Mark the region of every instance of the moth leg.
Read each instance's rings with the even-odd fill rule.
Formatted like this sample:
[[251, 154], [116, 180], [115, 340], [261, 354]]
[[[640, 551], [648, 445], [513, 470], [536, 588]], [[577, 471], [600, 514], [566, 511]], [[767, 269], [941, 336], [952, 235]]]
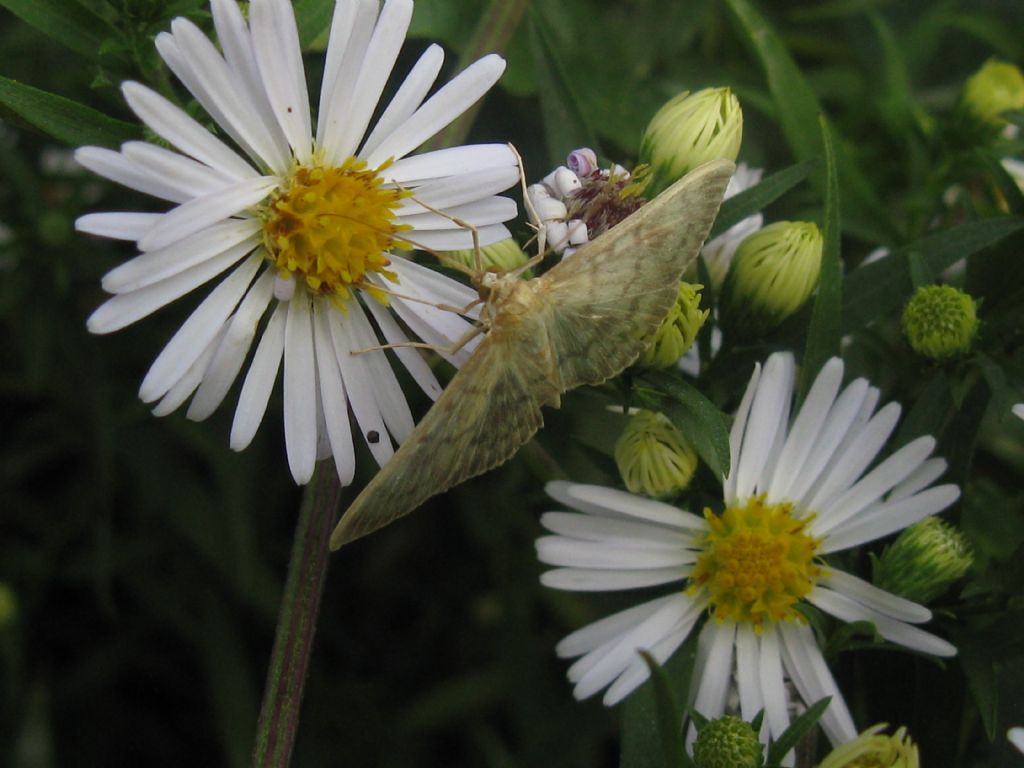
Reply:
[[389, 296], [430, 306], [441, 310], [463, 315], [467, 314], [471, 310], [476, 306], [483, 303], [482, 299], [478, 297], [461, 307], [435, 302], [401, 293], [390, 289], [384, 288], [378, 285], [374, 285], [373, 289]]
[[485, 331], [485, 325], [474, 325], [459, 339], [449, 345], [437, 345], [424, 342], [415, 342], [411, 341], [390, 343], [351, 351], [351, 355], [362, 354], [374, 351], [407, 347], [426, 349], [436, 352], [440, 352], [450, 355], [456, 354], [460, 350], [474, 338]]
[[[524, 162], [519, 152], [512, 144], [508, 143], [509, 150], [515, 155], [519, 171], [519, 176], [524, 206], [528, 212], [527, 223], [535, 232], [533, 239], [537, 240], [538, 248], [538, 255], [530, 260], [532, 266], [541, 261], [545, 252], [545, 232], [544, 227], [540, 225], [541, 219], [532, 202], [528, 193]], [[517, 270], [517, 275], [530, 267], [524, 267]]]
[[[423, 207], [427, 210], [443, 217], [447, 219], [458, 226], [470, 231], [473, 240], [474, 262], [474, 273], [478, 275], [483, 272], [480, 246], [479, 241], [479, 230], [473, 225], [447, 212], [437, 208], [417, 198], [413, 195], [410, 199]], [[435, 252], [429, 251], [445, 264], [453, 264], [448, 260]], [[399, 183], [399, 189], [405, 189]], [[414, 241], [407, 241], [411, 242], [415, 245]]]

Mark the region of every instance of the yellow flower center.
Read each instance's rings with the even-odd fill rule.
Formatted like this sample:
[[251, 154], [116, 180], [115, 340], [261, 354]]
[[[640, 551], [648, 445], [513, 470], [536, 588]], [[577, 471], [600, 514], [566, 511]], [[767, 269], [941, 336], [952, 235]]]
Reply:
[[398, 204], [411, 193], [402, 190], [383, 188], [381, 173], [389, 163], [370, 170], [362, 160], [350, 158], [340, 167], [300, 167], [295, 170], [287, 187], [272, 198], [263, 215], [263, 238], [270, 257], [282, 273], [304, 283], [312, 292], [330, 295], [335, 300], [345, 300], [352, 286], [371, 289], [366, 280], [367, 274], [380, 273], [394, 281], [397, 277], [388, 270], [390, 249], [411, 247], [397, 235], [411, 227], [396, 224]]
[[730, 507], [720, 516], [705, 508], [704, 515], [711, 528], [704, 540], [703, 550], [691, 575], [692, 590], [704, 586], [709, 592], [712, 615], [721, 621], [728, 619], [752, 624], [760, 632], [765, 622], [802, 620], [794, 605], [808, 594], [823, 571], [814, 561], [820, 542], [804, 532], [809, 520], [796, 519], [792, 514], [793, 506], [788, 502], [766, 505], [764, 494], [750, 498], [743, 506]]

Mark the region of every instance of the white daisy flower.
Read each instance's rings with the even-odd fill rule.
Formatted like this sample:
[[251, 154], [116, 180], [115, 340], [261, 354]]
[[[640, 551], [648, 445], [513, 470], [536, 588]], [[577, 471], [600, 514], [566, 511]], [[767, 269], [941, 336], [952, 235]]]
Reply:
[[1024, 420], [1024, 402], [1018, 403], [1012, 406], [1011, 410], [1014, 415], [1023, 420]]
[[[140, 397], [162, 416], [192, 397], [187, 416], [200, 421], [215, 410], [237, 377], [257, 336], [259, 340], [242, 387], [229, 442], [235, 450], [246, 448], [260, 425], [283, 358], [285, 432], [288, 461], [296, 482], [308, 482], [317, 459], [333, 454], [342, 483], [350, 482], [355, 471], [349, 412], [377, 462], [383, 464], [415, 425], [407, 403], [384, 351], [354, 352], [416, 337], [436, 346], [452, 345], [470, 329], [468, 320], [432, 305], [464, 307], [477, 297], [474, 291], [395, 253], [411, 246], [447, 250], [472, 247], [472, 233], [424, 207], [440, 208], [478, 228], [482, 245], [510, 237], [503, 223], [517, 215], [514, 201], [494, 195], [516, 183], [519, 170], [514, 152], [506, 145], [465, 146], [408, 156], [485, 94], [506, 67], [498, 55], [483, 57], [427, 99], [442, 64], [441, 47], [431, 46], [418, 60], [371, 130], [367, 130], [405, 38], [413, 10], [413, 0], [338, 0], [334, 11], [316, 120], [312, 120], [295, 19], [289, 0], [252, 0], [246, 21], [235, 0], [212, 0], [211, 8], [220, 50], [192, 22], [179, 17], [155, 40], [160, 56], [235, 146], [215, 136], [164, 97], [139, 83], [125, 82], [121, 88], [130, 107], [147, 126], [179, 151], [143, 142], [128, 142], [117, 152], [92, 146], [76, 150], [77, 162], [109, 179], [176, 205], [164, 213], [100, 212], [77, 219], [79, 231], [134, 242], [142, 253], [104, 276], [103, 288], [114, 295], [87, 320], [92, 333], [120, 330], [218, 276], [225, 275], [157, 357], [141, 385]], [[441, 388], [418, 351], [405, 346], [394, 352], [424, 392], [436, 398]], [[470, 345], [444, 358], [457, 366], [472, 352]]]
[[789, 417], [796, 366], [790, 353], [776, 353], [754, 371], [729, 436], [733, 467], [724, 482], [724, 513], [699, 516], [656, 501], [604, 487], [557, 482], [548, 485], [548, 494], [577, 512], [548, 512], [541, 523], [554, 534], [536, 542], [540, 561], [559, 567], [543, 574], [542, 583], [553, 588], [584, 591], [621, 590], [684, 582], [676, 591], [605, 618], [566, 637], [556, 648], [561, 657], [581, 657], [568, 669], [576, 698], [583, 699], [605, 688], [604, 703], [618, 703], [648, 677], [648, 667], [636, 651], [646, 649], [662, 664], [688, 637], [705, 614], [711, 615], [700, 630], [691, 704], [710, 720], [723, 714], [734, 677], [742, 717], [749, 721], [764, 708], [762, 739], [777, 738], [790, 723], [788, 681], [805, 704], [833, 697], [820, 723], [836, 745], [858, 736], [852, 718], [818, 647], [814, 634], [798, 608], [806, 603], [845, 622], [870, 621], [885, 639], [919, 652], [943, 656], [956, 654], [953, 645], [912, 625], [930, 620], [929, 609], [888, 593], [825, 562], [822, 557], [887, 536], [951, 505], [960, 495], [956, 485], [931, 486], [947, 466], [942, 459], [929, 457], [936, 444], [931, 436], [915, 439], [869, 469], [897, 424], [900, 408], [892, 403], [875, 412], [879, 391], [860, 378], [840, 390], [844, 364], [836, 357], [824, 366], [794, 420]]

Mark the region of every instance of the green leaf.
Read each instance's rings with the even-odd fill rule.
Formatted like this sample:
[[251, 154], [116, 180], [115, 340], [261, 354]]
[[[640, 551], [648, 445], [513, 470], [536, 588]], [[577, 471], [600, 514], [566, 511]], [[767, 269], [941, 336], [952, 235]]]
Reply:
[[815, 726], [829, 705], [832, 697], [824, 697], [811, 706], [791, 723], [789, 727], [781, 734], [777, 740], [770, 745], [766, 761], [768, 765], [780, 763], [784, 756], [797, 745], [801, 738]]
[[785, 168], [763, 179], [758, 184], [743, 191], [724, 201], [708, 238], [709, 240], [727, 230], [744, 219], [761, 211], [806, 178], [815, 165], [813, 161], [806, 161]]
[[816, 299], [814, 303], [801, 367], [797, 401], [801, 402], [812, 384], [817, 373], [829, 358], [839, 353], [841, 333], [842, 289], [842, 268], [840, 256], [840, 212], [839, 189], [832, 132], [824, 116], [819, 115], [824, 150], [825, 190], [825, 203], [822, 260]]
[[13, 113], [28, 123], [58, 140], [73, 146], [92, 144], [109, 147], [116, 147], [125, 141], [142, 137], [140, 129], [133, 124], [115, 119], [77, 102], [0, 76], [0, 118], [6, 112]]
[[878, 106], [879, 117], [895, 132], [900, 133], [913, 123], [913, 110], [914, 102], [906, 66], [901, 49], [891, 28], [878, 13], [872, 12], [869, 17], [881, 44], [882, 50], [880, 96], [874, 101]]
[[872, 321], [900, 307], [913, 292], [909, 254], [920, 253], [931, 273], [938, 274], [961, 258], [967, 258], [1020, 230], [1024, 225], [1024, 219], [1011, 217], [965, 223], [928, 236], [905, 246], [878, 261], [856, 269], [846, 277], [843, 301], [842, 322], [843, 334], [861, 329]]
[[104, 20], [78, 3], [71, 0], [0, 0], [0, 6], [5, 7], [28, 24], [72, 50], [91, 59], [99, 59], [102, 44], [107, 40], [118, 37], [118, 31]]
[[[649, 680], [628, 696], [621, 706], [621, 741], [620, 768], [665, 768], [664, 754], [659, 737], [659, 715], [654, 681]], [[663, 677], [676, 701], [686, 700], [696, 656], [697, 634], [693, 633], [686, 641], [663, 665]]]
[[328, 31], [331, 21], [336, 0], [296, 0], [294, 4], [294, 11], [299, 34], [300, 44], [304, 50], [314, 46], [318, 39]]
[[546, 24], [535, 7], [531, 7], [529, 23], [531, 42], [549, 160], [554, 165], [558, 165], [574, 148], [587, 145], [600, 155], [600, 149], [596, 134], [586, 121], [563, 64], [558, 57], [548, 35]]
[[713, 472], [720, 477], [727, 475], [730, 467], [729, 435], [726, 418], [718, 408], [694, 387], [676, 375], [660, 371], [644, 372], [639, 379], [635, 390], [638, 405], [662, 413], [680, 430]]
[[893, 451], [922, 435], [939, 435], [943, 432], [946, 422], [954, 404], [950, 392], [949, 380], [943, 370], [938, 370], [931, 377], [925, 386], [913, 400], [913, 404], [902, 420], [900, 427], [893, 442]]
[[682, 734], [682, 713], [663, 667], [646, 651], [639, 651], [650, 671], [654, 689], [658, 730], [666, 768], [688, 768], [692, 763], [685, 752]]

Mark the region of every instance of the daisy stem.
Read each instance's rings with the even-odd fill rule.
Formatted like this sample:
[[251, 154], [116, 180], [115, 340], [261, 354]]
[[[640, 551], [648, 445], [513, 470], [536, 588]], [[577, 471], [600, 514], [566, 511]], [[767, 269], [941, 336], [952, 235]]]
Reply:
[[325, 462], [318, 467], [304, 494], [298, 518], [259, 718], [252, 762], [254, 768], [284, 768], [289, 765], [298, 727], [302, 697], [309, 664], [329, 555], [329, 537], [334, 526], [341, 493], [340, 482], [331, 462]]

